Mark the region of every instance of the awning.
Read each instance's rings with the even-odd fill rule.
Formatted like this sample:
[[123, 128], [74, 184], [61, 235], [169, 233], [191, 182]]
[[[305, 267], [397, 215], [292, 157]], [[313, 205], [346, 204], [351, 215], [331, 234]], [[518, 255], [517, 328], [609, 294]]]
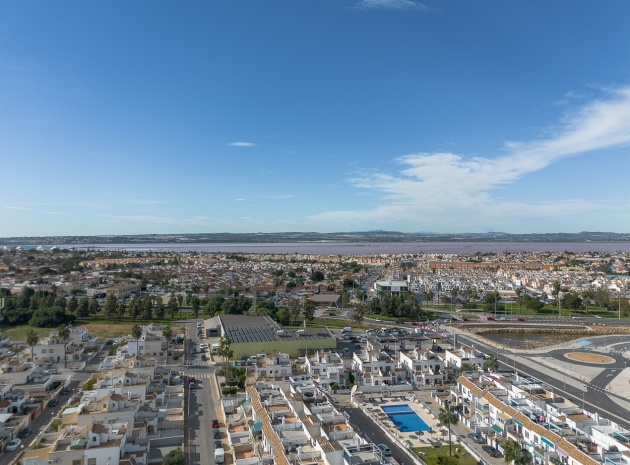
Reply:
[[260, 431], [262, 428], [263, 424], [262, 422], [258, 422], [253, 425], [253, 430], [256, 431]]
[[503, 433], [503, 429], [497, 425], [492, 425], [492, 429], [498, 434], [502, 434]]
[[538, 456], [539, 457], [544, 460], [544, 455], [539, 452], [535, 449], [533, 449], [534, 454]]
[[556, 448], [556, 452], [560, 455], [564, 457], [568, 457], [568, 453], [562, 449], [560, 448]]
[[542, 442], [551, 447], [554, 447], [555, 449], [555, 444], [549, 440], [544, 437], [541, 437]]
[[523, 424], [519, 421], [515, 419], [514, 418], [514, 423], [522, 427], [523, 427]]

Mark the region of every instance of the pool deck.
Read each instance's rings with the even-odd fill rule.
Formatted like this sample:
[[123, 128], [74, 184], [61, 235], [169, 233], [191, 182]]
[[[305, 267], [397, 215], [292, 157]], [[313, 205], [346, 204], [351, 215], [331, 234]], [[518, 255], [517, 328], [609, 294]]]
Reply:
[[[355, 402], [361, 406], [375, 421], [386, 429], [402, 443], [415, 447], [426, 447], [431, 445], [432, 441], [437, 441], [447, 445], [448, 442], [448, 434], [444, 435], [440, 431], [447, 431], [442, 427], [438, 426], [438, 420], [425, 404], [430, 404], [433, 410], [439, 409], [437, 402], [430, 397], [430, 393], [414, 391], [416, 392], [407, 393], [403, 396], [383, 397], [366, 394], [355, 397]], [[423, 432], [409, 431], [411, 432], [402, 432], [393, 423], [381, 407], [390, 406], [398, 406], [401, 405], [408, 405], [432, 430]], [[371, 402], [369, 398], [374, 398], [377, 402]]]

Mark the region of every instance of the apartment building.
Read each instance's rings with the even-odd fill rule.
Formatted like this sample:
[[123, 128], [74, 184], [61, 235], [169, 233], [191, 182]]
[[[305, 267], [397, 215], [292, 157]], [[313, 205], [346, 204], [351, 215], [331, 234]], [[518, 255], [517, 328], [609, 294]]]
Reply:
[[52, 422], [39, 434], [37, 441], [44, 446], [38, 449], [26, 449], [17, 457], [22, 465], [48, 465], [52, 463], [62, 465], [124, 465], [160, 463], [163, 452], [182, 446], [183, 438], [182, 430], [184, 401], [183, 385], [170, 383], [178, 374], [166, 368], [151, 367], [146, 369], [108, 372], [94, 375], [95, 390], [78, 393]]
[[335, 384], [338, 388], [342, 388], [346, 386], [346, 380], [344, 363], [341, 357], [337, 352], [333, 351], [318, 350], [311, 356], [306, 357], [305, 362], [305, 371], [312, 376], [313, 380], [317, 382], [323, 389], [328, 390]]
[[460, 417], [462, 421], [485, 438], [487, 442], [500, 450], [507, 439], [514, 440], [531, 453], [534, 464], [581, 465], [630, 464], [630, 432], [611, 421], [586, 410], [575, 403], [549, 391], [537, 381], [516, 375], [488, 374], [474, 374], [458, 377], [456, 388], [436, 399], [441, 402], [448, 400], [454, 405], [461, 406]]
[[314, 397], [323, 398], [321, 392], [307, 397], [292, 388], [296, 385], [309, 384], [307, 379], [294, 379], [290, 393], [285, 394], [279, 387], [272, 385], [262, 385], [250, 386], [247, 390], [248, 408], [244, 409], [251, 418], [254, 443], [247, 446], [256, 453], [239, 449], [234, 451], [234, 465], [241, 465], [289, 465], [296, 462], [317, 465], [335, 465], [382, 464], [387, 462], [379, 449], [359, 436], [347, 422], [345, 416], [327, 401], [315, 402]]
[[405, 369], [406, 377], [415, 387], [419, 387], [441, 385], [447, 380], [447, 373], [445, 370], [445, 362], [440, 356], [429, 350], [424, 350], [416, 348], [410, 352], [400, 352], [399, 357], [400, 366]]

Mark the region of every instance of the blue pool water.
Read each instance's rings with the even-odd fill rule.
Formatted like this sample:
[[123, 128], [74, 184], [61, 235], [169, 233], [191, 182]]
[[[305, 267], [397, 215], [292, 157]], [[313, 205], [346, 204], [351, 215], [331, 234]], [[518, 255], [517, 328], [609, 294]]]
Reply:
[[382, 409], [399, 429], [401, 432], [424, 431], [428, 431], [431, 429], [417, 413], [412, 408], [407, 405], [393, 405], [391, 406], [383, 406]]

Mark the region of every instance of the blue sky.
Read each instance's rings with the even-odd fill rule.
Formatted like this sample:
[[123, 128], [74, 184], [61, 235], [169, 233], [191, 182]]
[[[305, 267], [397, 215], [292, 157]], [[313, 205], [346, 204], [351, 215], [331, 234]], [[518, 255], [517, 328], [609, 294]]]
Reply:
[[568, 2], [483, 0], [311, 0], [235, 1], [0, 2], [0, 236], [143, 234], [154, 233], [399, 230], [409, 232], [556, 232], [601, 231], [630, 232], [630, 33], [630, 1], [614, 0], [601, 5], [581, 0]]

